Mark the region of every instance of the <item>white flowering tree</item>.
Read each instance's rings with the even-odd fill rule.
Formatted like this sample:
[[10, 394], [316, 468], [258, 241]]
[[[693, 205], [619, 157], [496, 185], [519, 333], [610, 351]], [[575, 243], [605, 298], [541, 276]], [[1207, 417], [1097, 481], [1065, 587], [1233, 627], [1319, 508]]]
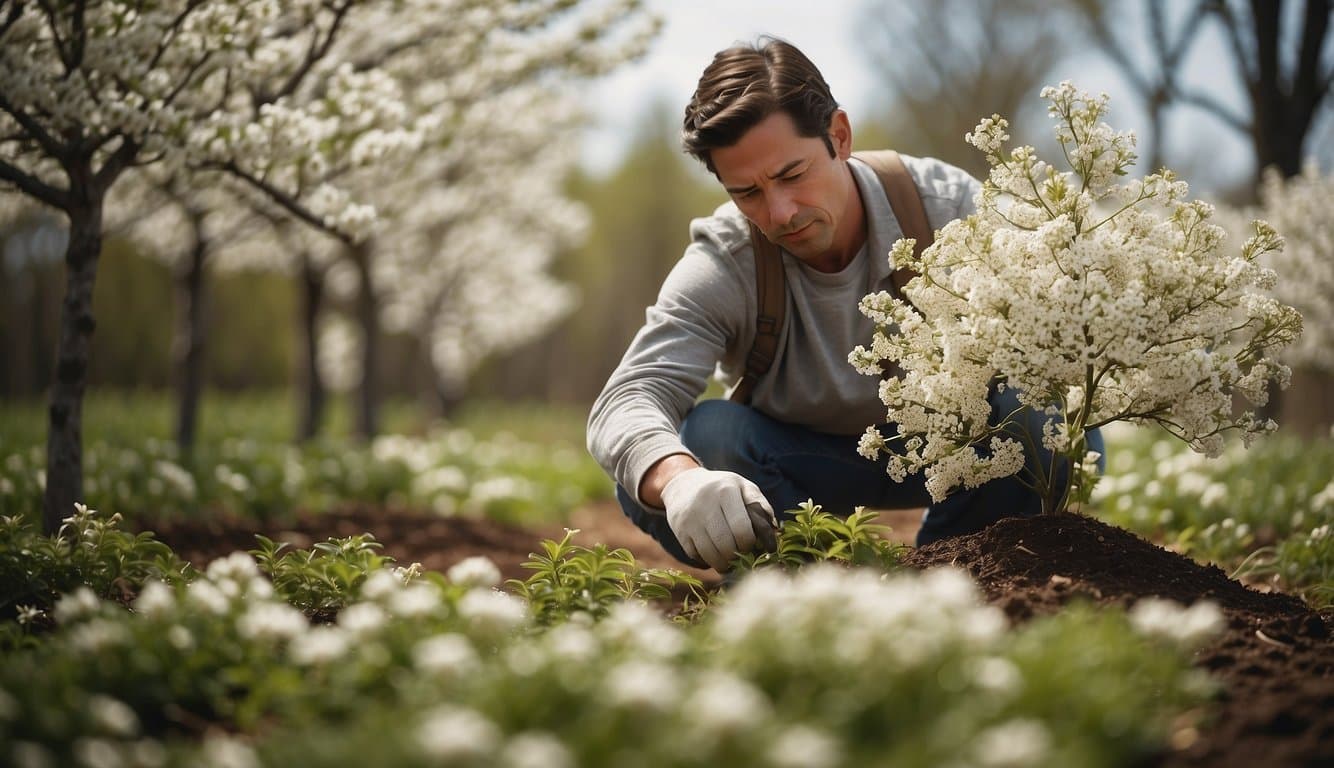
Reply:
[[452, 116], [465, 96], [484, 94], [558, 65], [569, 71], [597, 72], [624, 58], [622, 51], [640, 49], [656, 27], [644, 24], [620, 38], [618, 47], [592, 44], [623, 29], [616, 20], [637, 15], [638, 0], [605, 3], [581, 18], [571, 18], [569, 0], [457, 0], [297, 0], [163, 0], [151, 3], [102, 2], [34, 3], [0, 0], [0, 190], [18, 192], [63, 212], [69, 221], [67, 286], [50, 407], [45, 523], [53, 531], [81, 494], [81, 406], [94, 321], [91, 303], [108, 193], [125, 172], [139, 165], [160, 164], [166, 177], [182, 176], [197, 185], [236, 181], [255, 203], [332, 234], [359, 253], [365, 253], [377, 211], [350, 191], [349, 179], [370, 166], [401, 167], [421, 150], [447, 143]]
[[563, 186], [576, 158], [577, 127], [582, 116], [570, 92], [540, 82], [513, 88], [476, 106], [462, 119], [453, 139], [467, 151], [442, 153], [438, 164], [406, 177], [387, 195], [404, 201], [393, 217], [396, 225], [377, 240], [382, 252], [375, 278], [384, 288], [386, 328], [415, 335], [430, 365], [441, 404], [446, 408], [461, 396], [469, 374], [487, 357], [529, 341], [574, 307], [574, 289], [551, 276], [549, 263], [563, 249], [573, 247], [585, 234], [588, 212], [565, 196]]
[[[16, 191], [64, 213], [68, 221], [66, 286], [50, 404], [44, 525], [53, 532], [82, 494], [81, 412], [91, 338], [96, 324], [92, 311], [92, 297], [104, 229], [105, 204], [112, 185], [134, 166], [160, 162], [190, 169], [207, 163], [252, 171], [246, 178], [261, 190], [273, 189], [267, 174], [291, 173], [294, 158], [303, 157], [302, 146], [272, 140], [280, 134], [261, 135], [268, 124], [250, 122], [259, 114], [271, 123], [329, 121], [327, 102], [323, 113], [287, 103], [331, 46], [348, 14], [359, 3], [349, 0], [279, 3], [272, 0], [163, 0], [151, 3], [100, 2], [32, 3], [0, 1], [0, 182], [6, 190]], [[368, 111], [338, 125], [353, 130], [386, 117]], [[328, 215], [346, 218], [342, 210]]]
[[[569, 307], [568, 292], [556, 289], [544, 269], [554, 250], [568, 241], [563, 220], [583, 221], [556, 190], [573, 157], [563, 148], [579, 117], [561, 93], [561, 83], [597, 75], [642, 53], [658, 28], [658, 20], [644, 12], [640, 0], [602, 2], [473, 0], [443, 19], [433, 17], [438, 1], [416, 0], [391, 9], [347, 40], [347, 60], [374, 65], [393, 78], [408, 120], [419, 127], [420, 140], [405, 163], [374, 163], [343, 173], [321, 169], [375, 208], [377, 220], [363, 239], [339, 249], [338, 260], [355, 268], [357, 292], [351, 303], [358, 331], [356, 429], [365, 438], [377, 432], [378, 350], [382, 328], [414, 332], [448, 373], [441, 382], [455, 384], [482, 356], [539, 332]], [[552, 288], [536, 296], [494, 289], [516, 284], [508, 275], [530, 267], [533, 284]], [[449, 356], [450, 341], [463, 340], [452, 347], [467, 353]]]
[[1277, 299], [1296, 308], [1303, 317], [1303, 334], [1297, 342], [1283, 352], [1283, 360], [1294, 367], [1334, 374], [1334, 279], [1334, 178], [1322, 176], [1315, 162], [1306, 162], [1302, 174], [1285, 179], [1277, 168], [1265, 171], [1259, 191], [1260, 205], [1256, 208], [1227, 211], [1237, 223], [1259, 216], [1270, 222], [1284, 236], [1285, 248], [1267, 255], [1265, 263], [1281, 276], [1272, 293]]
[[911, 240], [900, 240], [889, 255], [893, 264], [918, 273], [904, 289], [908, 302], [884, 292], [865, 297], [861, 309], [879, 325], [870, 348], [858, 347], [849, 358], [863, 373], [879, 375], [884, 364], [897, 365], [901, 372], [883, 381], [880, 392], [896, 431], [887, 438], [872, 426], [860, 446], [868, 458], [888, 454], [888, 472], [896, 479], [923, 470], [932, 499], [1018, 472], [1040, 446], [1022, 444], [1002, 424], [990, 425], [989, 387], [1014, 388], [1021, 404], [1048, 415], [1040, 442], [1054, 454], [1051, 463], [1018, 476], [1042, 495], [1045, 511], [1058, 511], [1086, 489], [1089, 469], [1085, 431], [1116, 421], [1158, 424], [1202, 454], [1218, 455], [1230, 430], [1249, 440], [1276, 427], [1250, 410], [1234, 415], [1234, 394], [1259, 407], [1266, 401], [1269, 381], [1287, 382], [1288, 368], [1269, 356], [1297, 338], [1302, 323], [1297, 311], [1266, 294], [1276, 275], [1257, 261], [1283, 244], [1271, 225], [1256, 220], [1252, 237], [1238, 247], [1229, 245], [1208, 204], [1187, 200], [1188, 186], [1167, 170], [1139, 179], [1126, 179], [1135, 159], [1133, 134], [1115, 132], [1103, 121], [1107, 97], [1093, 98], [1068, 83], [1043, 90], [1069, 170], [1061, 171], [1038, 158], [1030, 146], [1006, 149], [1008, 123], [997, 115], [982, 121], [967, 140], [987, 155], [992, 170], [979, 196], [977, 214], [949, 223], [917, 258]]

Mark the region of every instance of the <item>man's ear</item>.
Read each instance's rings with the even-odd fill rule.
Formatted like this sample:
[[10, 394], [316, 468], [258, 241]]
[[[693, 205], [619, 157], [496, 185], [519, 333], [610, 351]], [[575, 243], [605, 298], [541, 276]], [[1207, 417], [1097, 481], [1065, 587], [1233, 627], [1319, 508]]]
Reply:
[[840, 160], [846, 160], [850, 157], [852, 150], [852, 130], [847, 113], [841, 109], [837, 109], [831, 117], [829, 125], [829, 137], [836, 155]]

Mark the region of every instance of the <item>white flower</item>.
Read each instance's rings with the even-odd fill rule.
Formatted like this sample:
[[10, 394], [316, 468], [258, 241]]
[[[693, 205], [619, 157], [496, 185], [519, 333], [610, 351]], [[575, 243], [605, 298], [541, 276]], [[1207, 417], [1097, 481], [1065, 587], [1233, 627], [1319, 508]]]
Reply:
[[490, 589], [472, 589], [461, 598], [458, 604], [458, 612], [471, 626], [485, 632], [506, 632], [521, 626], [527, 619], [527, 607], [524, 602], [513, 596]]
[[251, 640], [289, 640], [305, 632], [309, 627], [308, 621], [300, 611], [285, 603], [267, 602], [251, 603], [237, 621], [237, 629], [241, 637]]
[[[363, 602], [348, 606], [339, 613], [337, 619], [338, 626], [351, 636], [359, 638], [375, 634], [385, 627], [388, 620], [388, 614], [377, 603]], [[405, 599], [399, 596], [405, 593], [401, 592], [393, 598], [396, 601]], [[400, 615], [416, 615], [410, 612], [400, 611]], [[405, 600], [409, 603], [414, 602], [414, 598], [410, 597]], [[425, 610], [429, 612], [434, 605]], [[415, 610], [413, 606], [408, 607]]]
[[206, 574], [209, 579], [215, 582], [226, 580], [241, 582], [246, 582], [261, 575], [256, 562], [252, 556], [242, 551], [236, 551], [224, 557], [215, 559], [206, 567]]
[[74, 626], [69, 635], [71, 645], [84, 652], [95, 653], [107, 647], [126, 643], [130, 638], [128, 630], [124, 624], [118, 623], [102, 618], [98, 618]]
[[404, 585], [402, 579], [396, 576], [392, 571], [381, 569], [375, 571], [368, 575], [362, 584], [360, 592], [362, 597], [371, 600], [382, 601], [397, 593]]
[[600, 645], [594, 633], [586, 627], [573, 622], [567, 622], [548, 631], [543, 638], [547, 647], [554, 658], [560, 661], [572, 663], [586, 663], [596, 658], [600, 651]]
[[625, 643], [631, 650], [650, 658], [666, 659], [677, 656], [685, 650], [686, 641], [682, 631], [667, 621], [662, 614], [642, 601], [627, 600], [613, 605], [606, 616], [596, 627], [600, 635], [614, 642]]
[[613, 705], [629, 709], [663, 713], [673, 710], [678, 702], [681, 688], [677, 672], [671, 666], [659, 662], [640, 660], [631, 660], [617, 665], [609, 670], [603, 683], [604, 694]]
[[802, 724], [785, 726], [774, 740], [767, 753], [769, 763], [777, 768], [825, 768], [839, 764], [842, 759], [842, 749], [840, 743], [828, 734], [814, 727]]
[[107, 735], [122, 737], [132, 737], [138, 732], [139, 720], [134, 711], [126, 704], [116, 699], [100, 694], [94, 694], [90, 697], [87, 705], [92, 718]]
[[179, 465], [167, 460], [160, 459], [153, 462], [154, 469], [158, 476], [174, 489], [179, 496], [187, 500], [194, 500], [197, 490], [195, 480], [191, 474]]
[[499, 584], [501, 577], [500, 571], [490, 559], [484, 556], [474, 556], [462, 560], [450, 567], [446, 573], [448, 579], [453, 583], [473, 587], [491, 587]]
[[572, 768], [575, 764], [574, 758], [567, 747], [553, 734], [535, 731], [526, 731], [515, 736], [506, 744], [500, 755], [500, 764], [506, 768]]
[[1052, 738], [1045, 725], [1039, 721], [1030, 719], [1014, 719], [986, 729], [974, 738], [973, 758], [981, 765], [990, 768], [1024, 768], [1042, 763], [1047, 758], [1051, 748]]
[[94, 592], [87, 586], [81, 586], [73, 592], [62, 596], [57, 602], [52, 613], [59, 623], [64, 624], [85, 617], [95, 615], [100, 605], [100, 601]]
[[13, 763], [17, 768], [53, 768], [56, 764], [50, 752], [44, 747], [36, 743], [24, 741], [17, 741], [12, 744], [11, 752]]
[[181, 625], [174, 625], [168, 630], [167, 635], [168, 642], [175, 648], [183, 651], [188, 650], [194, 647], [194, 639], [192, 634], [189, 629]]
[[417, 743], [426, 755], [439, 760], [448, 761], [487, 756], [493, 754], [499, 745], [502, 735], [498, 727], [483, 715], [473, 710], [450, 705], [443, 705], [427, 712], [416, 730]]
[[1014, 663], [1002, 657], [994, 656], [987, 656], [974, 661], [970, 666], [971, 675], [974, 683], [980, 688], [993, 693], [1004, 694], [1010, 694], [1016, 692], [1022, 684], [1023, 680], [1022, 675]]
[[166, 764], [167, 756], [165, 748], [158, 742], [152, 739], [141, 739], [128, 746], [127, 753], [130, 765], [136, 768], [157, 768]]
[[175, 607], [175, 595], [173, 589], [160, 581], [150, 581], [145, 583], [133, 604], [135, 611], [148, 618], [160, 618], [169, 614]]
[[73, 743], [72, 751], [79, 765], [85, 768], [123, 768], [124, 764], [122, 757], [114, 742], [105, 739], [95, 738], [80, 738]]
[[257, 754], [250, 746], [236, 738], [212, 734], [206, 737], [200, 752], [204, 768], [260, 768], [261, 764]]
[[215, 615], [224, 615], [230, 610], [231, 602], [228, 591], [234, 596], [240, 591], [235, 582], [229, 580], [221, 582], [222, 586], [206, 578], [191, 582], [187, 585], [185, 597], [187, 602]]
[[443, 606], [438, 588], [433, 584], [426, 582], [415, 582], [405, 585], [388, 599], [389, 610], [397, 617], [415, 617], [433, 614]]
[[465, 636], [455, 633], [447, 633], [430, 637], [418, 643], [413, 650], [413, 660], [418, 669], [432, 673], [460, 677], [470, 673], [479, 666], [480, 659], [472, 644]]
[[26, 625], [34, 621], [39, 618], [44, 614], [43, 610], [35, 606], [20, 604], [16, 606], [16, 622], [21, 625]]
[[691, 694], [684, 705], [683, 710], [694, 726], [702, 732], [714, 734], [735, 733], [759, 726], [770, 714], [771, 707], [763, 692], [750, 683], [727, 672], [719, 670], [708, 670], [703, 673], [704, 678]]
[[346, 655], [350, 645], [348, 633], [336, 627], [318, 626], [294, 638], [288, 648], [289, 657], [295, 664], [309, 666], [329, 664], [340, 659]]
[[1142, 634], [1164, 638], [1186, 648], [1197, 647], [1220, 633], [1225, 625], [1225, 617], [1216, 603], [1204, 600], [1198, 601], [1186, 609], [1173, 601], [1149, 596], [1136, 602], [1129, 612], [1129, 617], [1134, 628]]

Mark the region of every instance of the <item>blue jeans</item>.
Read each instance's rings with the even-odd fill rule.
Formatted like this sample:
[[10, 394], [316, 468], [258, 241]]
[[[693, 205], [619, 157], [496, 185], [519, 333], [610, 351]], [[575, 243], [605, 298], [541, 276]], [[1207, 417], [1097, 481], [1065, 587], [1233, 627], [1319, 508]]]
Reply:
[[[940, 503], [932, 504], [921, 473], [910, 475], [900, 484], [887, 475], [885, 458], [873, 462], [856, 453], [859, 436], [834, 435], [780, 422], [744, 405], [721, 399], [701, 401], [689, 412], [680, 429], [684, 445], [709, 469], [731, 471], [750, 479], [762, 490], [780, 520], [790, 519], [799, 504], [810, 499], [830, 513], [846, 516], [859, 506], [885, 509], [927, 507], [916, 542], [920, 546], [948, 537], [976, 532], [1004, 517], [1037, 515], [1041, 510], [1041, 498], [1021, 482], [1026, 477], [1030, 483], [1036, 466], [1051, 466], [1052, 454], [1041, 446], [1043, 415], [1024, 408], [1017, 422], [1005, 430], [1036, 451], [1026, 448], [1026, 466], [1018, 475], [994, 480], [973, 489], [957, 491]], [[661, 512], [644, 509], [625, 489], [617, 487], [617, 498], [626, 515], [680, 561], [703, 568], [708, 566], [686, 555]], [[1019, 407], [1015, 391], [1009, 390], [991, 397], [993, 424]], [[1105, 453], [1101, 433], [1095, 429], [1087, 433], [1088, 450]], [[1069, 468], [1062, 463], [1055, 468], [1058, 488], [1062, 487]], [[1099, 472], [1105, 467], [1105, 455], [1099, 461]]]

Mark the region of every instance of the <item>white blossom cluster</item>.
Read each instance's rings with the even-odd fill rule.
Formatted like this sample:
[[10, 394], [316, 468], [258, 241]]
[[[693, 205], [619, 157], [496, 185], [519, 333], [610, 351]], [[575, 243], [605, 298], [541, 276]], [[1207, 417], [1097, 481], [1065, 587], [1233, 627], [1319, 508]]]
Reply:
[[1299, 176], [1286, 179], [1274, 168], [1266, 170], [1259, 190], [1260, 204], [1258, 208], [1236, 209], [1219, 208], [1230, 230], [1239, 230], [1254, 217], [1265, 218], [1284, 236], [1285, 248], [1265, 254], [1264, 263], [1280, 276], [1271, 293], [1275, 298], [1296, 308], [1302, 314], [1303, 332], [1295, 344], [1281, 352], [1282, 360], [1294, 366], [1334, 373], [1334, 292], [1334, 194], [1334, 178], [1322, 176], [1316, 162], [1309, 161]]
[[[438, 376], [441, 391], [456, 392], [483, 358], [529, 341], [573, 309], [579, 297], [550, 273], [551, 261], [584, 237], [588, 213], [565, 196], [563, 185], [576, 160], [575, 139], [583, 115], [568, 81], [597, 74], [644, 52], [660, 25], [636, 0], [600, 2], [471, 0], [353, 3], [333, 38], [328, 15], [314, 14], [305, 25], [275, 21], [282, 31], [260, 58], [288, 79], [296, 73], [305, 50], [299, 43], [331, 38], [331, 46], [291, 91], [278, 94], [273, 76], [258, 91], [276, 98], [247, 104], [243, 93], [191, 126], [187, 157], [136, 183], [112, 218], [133, 223], [133, 232], [169, 262], [177, 262], [198, 237], [206, 239], [211, 265], [292, 270], [301, 263], [327, 273], [329, 290], [344, 300], [360, 289], [374, 295], [387, 331], [417, 335]], [[322, 321], [321, 370], [335, 389], [354, 387], [362, 380], [359, 336], [327, 317]], [[181, 167], [190, 170], [191, 183], [167, 206], [157, 188], [175, 186]], [[351, 242], [359, 242], [369, 266], [368, 286], [348, 255]], [[196, 210], [206, 226], [196, 227], [184, 211]], [[223, 168], [229, 172], [201, 175], [200, 168]]]
[[1172, 600], [1150, 597], [1139, 600], [1130, 610], [1129, 617], [1134, 628], [1143, 634], [1162, 638], [1188, 649], [1194, 649], [1219, 635], [1226, 625], [1226, 619], [1220, 607], [1212, 601], [1202, 600], [1185, 608]]
[[[1253, 236], [1239, 247], [1229, 246], [1207, 203], [1187, 200], [1188, 187], [1168, 170], [1122, 182], [1135, 158], [1133, 134], [1115, 132], [1103, 121], [1107, 97], [1093, 98], [1066, 82], [1043, 90], [1070, 170], [1063, 172], [1039, 159], [1028, 145], [1006, 150], [1008, 123], [999, 116], [983, 120], [967, 140], [986, 154], [992, 170], [977, 199], [978, 213], [946, 225], [917, 260], [910, 240], [900, 240], [889, 254], [893, 266], [917, 272], [902, 298], [884, 292], [865, 297], [860, 308], [879, 325], [871, 346], [856, 348], [848, 359], [862, 372], [878, 376], [885, 364], [895, 364], [902, 373], [883, 382], [879, 393], [898, 432], [885, 439], [871, 427], [861, 443], [867, 457], [887, 453], [893, 478], [923, 470], [933, 499], [1019, 471], [1026, 447], [988, 422], [990, 384], [1016, 390], [1020, 402], [1048, 417], [1041, 444], [1077, 467], [1086, 466], [1085, 430], [1120, 420], [1159, 424], [1199, 452], [1217, 456], [1230, 429], [1248, 439], [1276, 428], [1250, 410], [1233, 416], [1234, 393], [1256, 407], [1266, 403], [1271, 382], [1286, 385], [1290, 370], [1271, 356], [1300, 334], [1301, 315], [1268, 294], [1277, 276], [1259, 258], [1282, 247], [1282, 239], [1268, 223], [1255, 221]], [[1068, 499], [1047, 466], [1031, 482], [1048, 499]], [[1070, 473], [1072, 484], [1086, 482], [1078, 471]]]

